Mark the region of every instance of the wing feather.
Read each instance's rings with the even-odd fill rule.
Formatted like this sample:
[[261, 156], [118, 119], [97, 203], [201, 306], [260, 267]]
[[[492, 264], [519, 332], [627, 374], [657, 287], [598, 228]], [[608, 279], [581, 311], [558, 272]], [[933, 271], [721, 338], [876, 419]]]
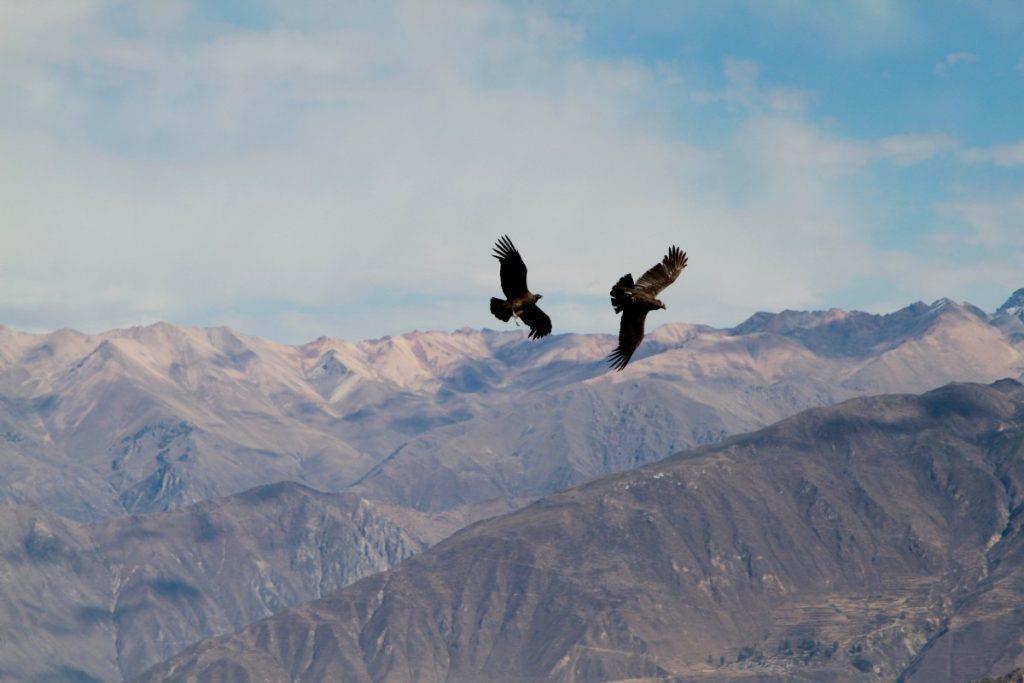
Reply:
[[620, 322], [619, 341], [618, 346], [606, 359], [612, 368], [619, 372], [626, 367], [633, 354], [640, 344], [644, 336], [644, 327], [647, 311], [643, 310], [638, 307], [632, 306], [623, 311]]
[[525, 295], [529, 292], [527, 285], [527, 268], [520, 254], [506, 234], [496, 242], [493, 255], [499, 260], [501, 288], [507, 300], [513, 301]]
[[644, 290], [652, 296], [656, 296], [676, 280], [687, 264], [687, 254], [675, 246], [672, 246], [662, 261], [643, 274], [636, 283], [636, 288]]
[[521, 309], [518, 317], [531, 329], [529, 337], [535, 339], [539, 339], [551, 333], [552, 329], [552, 323], [548, 315], [543, 312], [536, 304], [528, 304]]

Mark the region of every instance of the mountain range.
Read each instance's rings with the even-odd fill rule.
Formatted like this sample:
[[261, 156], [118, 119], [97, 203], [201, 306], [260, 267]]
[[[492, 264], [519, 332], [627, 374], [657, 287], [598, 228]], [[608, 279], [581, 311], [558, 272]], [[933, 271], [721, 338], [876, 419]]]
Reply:
[[1018, 292], [994, 315], [944, 299], [929, 305], [917, 303], [888, 315], [833, 311], [757, 314], [731, 330], [672, 323], [653, 330], [626, 372], [610, 374], [602, 360], [615, 341], [608, 335], [565, 334], [534, 343], [521, 332], [421, 332], [355, 343], [322, 338], [301, 346], [284, 345], [221, 328], [182, 328], [163, 323], [90, 336], [67, 330], [35, 335], [0, 328], [0, 502], [34, 503], [78, 521], [165, 510], [287, 479], [332, 492], [355, 486], [362, 495], [426, 511], [546, 495], [574, 483], [656, 460], [674, 451], [761, 427], [806, 408], [875, 393], [924, 391], [951, 381], [989, 381], [1024, 374], [1024, 330]]
[[515, 513], [475, 524], [390, 571], [372, 576], [323, 599], [283, 612], [240, 631], [199, 644], [141, 676], [138, 681], [596, 681], [613, 680], [734, 681], [964, 681], [1005, 672], [1024, 660], [1024, 497], [1024, 384], [1004, 379], [992, 385], [954, 384], [923, 394], [862, 398], [802, 413], [767, 429], [686, 452], [630, 472], [603, 478], [543, 499]]
[[[6, 511], [0, 569], [5, 572], [3, 621], [11, 626], [0, 640], [0, 672], [16, 680], [116, 680], [133, 675], [201, 639], [230, 632], [271, 614], [320, 597], [417, 553], [477, 520], [508, 512], [581, 482], [655, 462], [676, 451], [719, 444], [729, 436], [762, 428], [804, 410], [872, 394], [926, 391], [953, 381], [987, 382], [1024, 375], [1024, 289], [992, 314], [944, 299], [883, 315], [840, 311], [759, 313], [732, 329], [674, 323], [653, 330], [626, 371], [610, 374], [602, 360], [615, 341], [610, 335], [559, 334], [536, 343], [518, 331], [421, 332], [354, 343], [324, 338], [294, 347], [219, 328], [182, 328], [165, 323], [92, 335], [66, 330], [37, 335], [0, 328], [0, 495]], [[205, 528], [216, 536], [200, 543]]]

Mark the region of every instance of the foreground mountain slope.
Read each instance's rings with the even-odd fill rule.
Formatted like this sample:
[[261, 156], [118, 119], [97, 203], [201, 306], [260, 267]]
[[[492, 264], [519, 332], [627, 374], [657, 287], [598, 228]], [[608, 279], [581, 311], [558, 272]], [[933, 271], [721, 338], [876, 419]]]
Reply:
[[316, 598], [390, 566], [425, 547], [423, 542], [399, 528], [382, 510], [351, 494], [326, 495], [295, 484], [276, 484], [167, 513], [127, 517], [89, 525], [76, 524], [33, 506], [4, 506], [0, 530], [0, 664], [0, 680], [118, 680], [129, 677], [201, 639], [234, 630], [293, 605]]
[[[1024, 386], [1006, 379], [991, 386], [953, 385], [918, 396], [879, 396], [811, 410], [762, 431], [684, 453], [639, 470], [598, 480], [550, 497], [510, 515], [476, 524], [391, 571], [365, 579], [330, 597], [279, 614], [234, 634], [199, 644], [142, 676], [139, 681], [490, 680], [594, 680], [677, 677], [684, 680], [865, 680], [956, 681], [1005, 672], [1024, 659], [1018, 621], [1024, 583], [1001, 579], [1021, 571], [1020, 513], [1024, 488]], [[941, 671], [927, 660], [956, 631], [955, 653], [976, 653]]]
[[[965, 680], [982, 672], [992, 674], [1024, 665], [1024, 515], [1024, 504], [1015, 496], [1007, 510], [1008, 519], [988, 555], [988, 562], [982, 579], [974, 589], [954, 597], [955, 603], [952, 617], [942, 624], [942, 631], [916, 659], [910, 670], [913, 680], [928, 681], [946, 677]], [[1009, 477], [1004, 483], [1010, 488], [1019, 484]], [[1020, 680], [1022, 673], [1019, 669], [1015, 679], [1006, 676], [1008, 680]], [[1011, 488], [1018, 497], [1020, 488]]]
[[995, 677], [988, 677], [972, 682], [973, 683], [1024, 683], [1024, 668], [1020, 668], [1001, 676]]

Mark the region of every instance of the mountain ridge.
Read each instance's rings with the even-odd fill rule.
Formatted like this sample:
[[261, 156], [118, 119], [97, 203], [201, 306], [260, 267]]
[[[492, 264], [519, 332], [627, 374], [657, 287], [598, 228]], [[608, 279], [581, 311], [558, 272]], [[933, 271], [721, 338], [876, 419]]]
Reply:
[[[424, 332], [354, 343], [321, 338], [297, 347], [263, 340], [224, 328], [180, 328], [165, 323], [91, 336], [69, 330], [37, 335], [0, 328], [0, 501], [29, 504], [88, 523], [146, 526], [134, 514], [170, 511], [285, 480], [361, 498], [425, 548], [475, 520], [508, 512], [576, 483], [659, 460], [672, 451], [719, 443], [733, 435], [763, 427], [802, 410], [867, 394], [925, 390], [956, 379], [990, 380], [1024, 374], [1024, 322], [1005, 314], [989, 317], [970, 306], [941, 299], [931, 305], [917, 303], [885, 316], [838, 310], [755, 315], [745, 331], [671, 322], [652, 330], [633, 363], [623, 373], [609, 373], [602, 361], [614, 339], [607, 335], [566, 334], [531, 343], [522, 332]], [[142, 642], [172, 639], [183, 646], [200, 637], [235, 628], [268, 612], [253, 608], [226, 621], [216, 600], [164, 623], [154, 619]], [[305, 587], [277, 607], [314, 596], [302, 564], [283, 569], [280, 580]], [[0, 654], [0, 668], [33, 649], [20, 645]], [[51, 636], [41, 621], [24, 632]]]
[[[0, 448], [10, 464], [0, 488], [0, 500], [41, 503], [62, 514], [84, 521], [128, 513], [166, 510], [280, 480], [300, 481], [325, 490], [342, 490], [358, 481], [363, 494], [400, 505], [417, 479], [392, 468], [406, 459], [436, 460], [443, 473], [463, 464], [480, 473], [479, 482], [450, 478], [430, 484], [436, 491], [415, 503], [421, 510], [546, 494], [581, 480], [655, 459], [671, 451], [763, 426], [804, 408], [870, 393], [925, 390], [956, 379], [984, 381], [1024, 374], [1024, 321], [1002, 315], [989, 319], [972, 307], [942, 300], [930, 306], [918, 303], [885, 315], [842, 311], [761, 313], [730, 329], [671, 322], [652, 330], [626, 372], [610, 374], [602, 361], [614, 340], [610, 335], [563, 334], [534, 343], [521, 331], [416, 332], [354, 343], [323, 338], [295, 346], [260, 339], [226, 328], [182, 328], [164, 323], [87, 335], [67, 329], [39, 335], [4, 329], [0, 336]], [[558, 442], [567, 456], [547, 470], [534, 470], [535, 454]], [[525, 414], [535, 421], [533, 434], [508, 429]], [[490, 456], [466, 441], [469, 433], [494, 450]], [[620, 435], [602, 446], [589, 435]]]
[[233, 634], [201, 643], [144, 674], [137, 681], [189, 681], [212, 675], [262, 681], [349, 680], [598, 680], [640, 678], [671, 680], [961, 681], [1008, 671], [1023, 654], [1019, 641], [1022, 615], [993, 608], [993, 604], [1019, 604], [1024, 576], [1024, 537], [1019, 512], [1024, 481], [1024, 384], [1005, 379], [992, 385], [954, 384], [924, 394], [868, 397], [806, 411], [765, 429], [676, 455], [660, 462], [579, 485], [501, 517], [477, 523], [392, 570], [362, 580], [327, 598], [287, 611]]

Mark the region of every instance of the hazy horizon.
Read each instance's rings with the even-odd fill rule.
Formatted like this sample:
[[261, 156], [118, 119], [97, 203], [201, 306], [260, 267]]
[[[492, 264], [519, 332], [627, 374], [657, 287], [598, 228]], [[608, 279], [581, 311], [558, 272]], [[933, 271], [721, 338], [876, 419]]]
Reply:
[[[68, 326], [61, 326], [49, 328], [27, 328], [14, 326], [0, 321], [0, 327], [31, 334], [47, 335], [63, 330], [69, 330], [91, 336], [95, 336], [112, 331], [165, 324], [181, 328], [206, 329], [227, 328], [246, 335], [288, 345], [298, 346], [324, 338], [354, 343], [422, 333], [434, 333], [453, 334], [464, 331], [495, 332], [521, 332], [525, 335], [529, 331], [525, 326], [512, 324], [504, 325], [499, 322], [477, 326], [469, 326], [442, 328], [414, 328], [374, 336], [346, 337], [324, 334], [302, 339], [283, 339], [256, 333], [244, 328], [225, 324], [193, 324], [164, 319], [159, 319], [112, 327], [91, 329]], [[673, 319], [669, 310], [663, 319], [650, 326], [650, 333], [667, 325], [681, 324], [688, 325], [707, 325], [716, 329], [731, 329], [748, 320], [750, 316], [725, 325], [711, 325], [702, 321]], [[838, 310], [846, 312], [862, 312], [880, 315], [889, 314], [918, 303], [933, 306], [947, 297], [941, 297], [931, 302], [920, 300], [911, 301], [891, 310], [870, 311], [854, 308], [846, 309], [836, 306], [812, 309], [799, 309], [814, 312]], [[614, 336], [617, 332], [618, 318], [612, 318], [607, 329], [553, 331], [552, 335], [567, 334], [604, 334]], [[987, 309], [967, 300], [951, 300], [960, 305], [973, 305], [991, 314], [1018, 290], [1013, 290], [996, 305]], [[754, 311], [751, 315], [762, 313], [776, 314], [788, 310], [799, 310], [790, 308], [771, 311]]]

